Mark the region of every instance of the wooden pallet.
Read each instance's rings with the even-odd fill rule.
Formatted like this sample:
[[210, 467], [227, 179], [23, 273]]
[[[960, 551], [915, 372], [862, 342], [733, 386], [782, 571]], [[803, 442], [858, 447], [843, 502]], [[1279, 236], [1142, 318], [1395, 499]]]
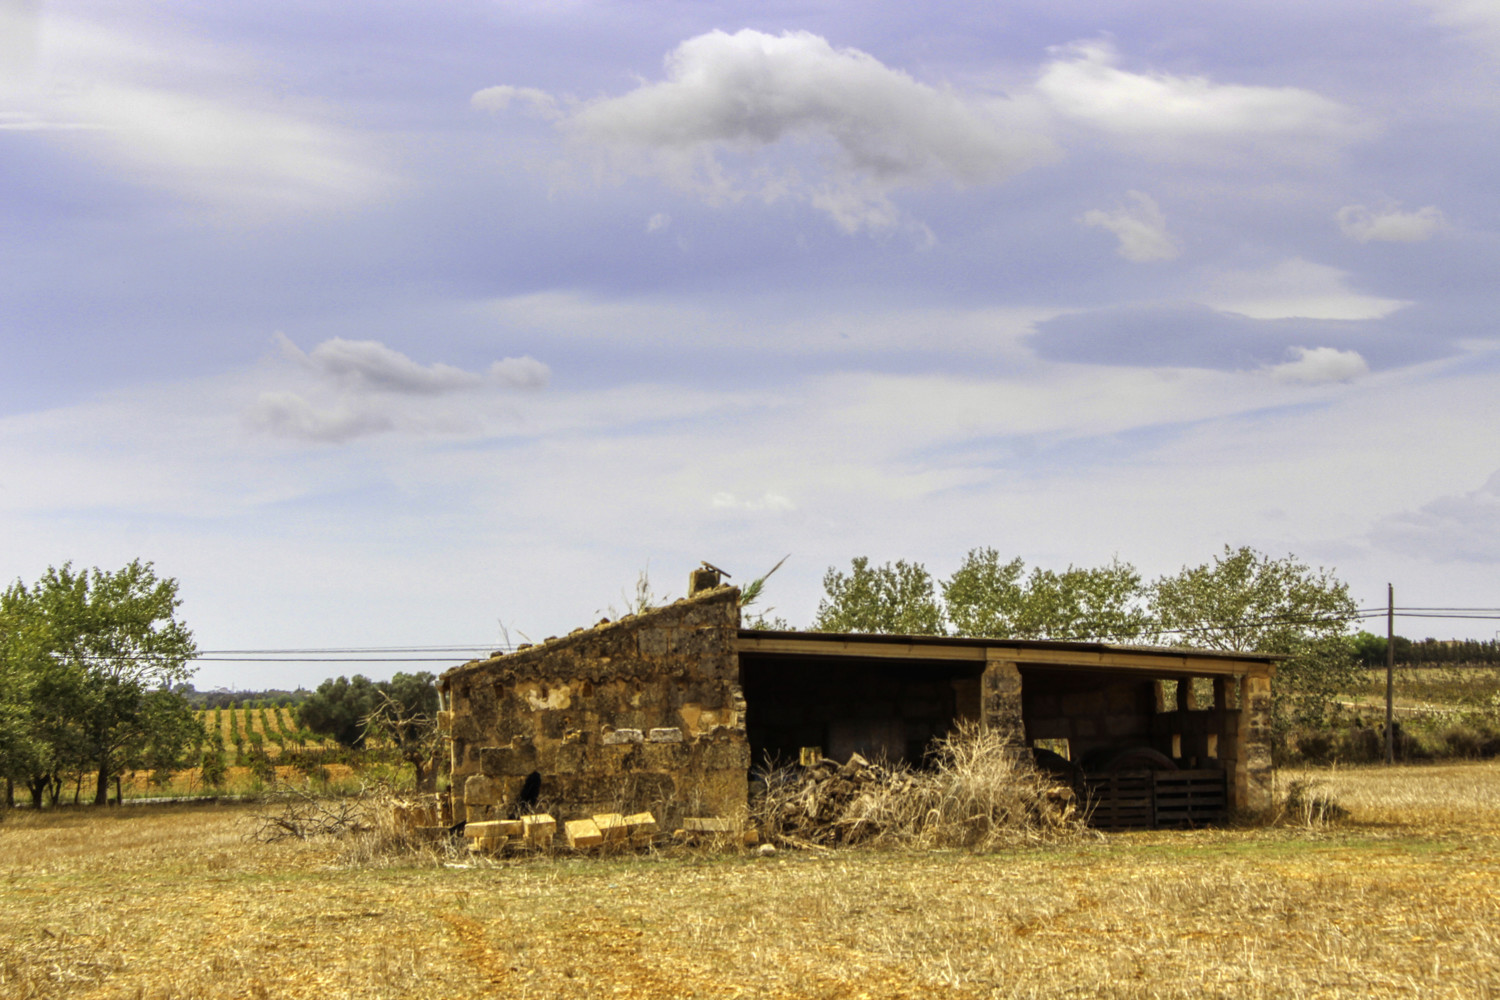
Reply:
[[1196, 827], [1223, 823], [1227, 818], [1226, 773], [1218, 770], [1190, 770], [1167, 771], [1133, 770], [1085, 776], [1090, 825], [1102, 830], [1119, 830]]
[[1156, 828], [1187, 828], [1221, 824], [1227, 820], [1228, 808], [1225, 772], [1216, 770], [1153, 771]]

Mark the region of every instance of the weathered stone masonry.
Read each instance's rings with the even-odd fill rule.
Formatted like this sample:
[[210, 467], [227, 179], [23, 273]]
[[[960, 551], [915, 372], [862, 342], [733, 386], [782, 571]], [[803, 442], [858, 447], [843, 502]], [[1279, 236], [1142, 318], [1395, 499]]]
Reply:
[[[1009, 732], [1028, 745], [1065, 743], [1073, 759], [1149, 746], [1186, 771], [1221, 772], [1221, 798], [1231, 809], [1262, 810], [1270, 801], [1269, 710], [1275, 656], [1101, 644], [740, 630], [737, 589], [718, 586], [673, 604], [450, 670], [440, 680], [452, 765], [452, 818], [489, 822], [540, 809], [565, 820], [602, 814], [651, 813], [669, 830], [688, 817], [740, 817], [746, 810], [751, 757], [797, 760], [801, 747], [920, 762], [928, 741], [964, 719]], [[1200, 705], [1194, 691], [1212, 689], [1212, 699]], [[522, 803], [529, 778], [536, 794]]]
[[640, 616], [632, 616], [451, 670], [441, 680], [452, 762], [455, 817], [476, 821], [499, 818], [513, 812], [529, 775], [539, 776], [537, 803], [563, 817], [651, 811], [662, 823], [676, 825], [684, 815], [734, 816], [745, 811], [750, 756], [735, 646], [739, 625], [738, 590], [721, 587]]

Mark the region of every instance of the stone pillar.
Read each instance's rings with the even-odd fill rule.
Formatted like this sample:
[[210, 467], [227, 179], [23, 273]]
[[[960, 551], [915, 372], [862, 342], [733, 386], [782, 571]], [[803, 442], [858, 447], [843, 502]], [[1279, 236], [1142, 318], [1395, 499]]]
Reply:
[[982, 705], [981, 721], [983, 726], [1009, 733], [1017, 744], [1024, 744], [1025, 738], [1022, 713], [1022, 684], [1018, 666], [1014, 661], [994, 659], [987, 661], [981, 683]]
[[1252, 812], [1268, 809], [1271, 805], [1272, 766], [1271, 749], [1271, 680], [1269, 668], [1261, 668], [1243, 677], [1240, 695], [1240, 707], [1236, 715], [1236, 758], [1234, 770], [1235, 808]]

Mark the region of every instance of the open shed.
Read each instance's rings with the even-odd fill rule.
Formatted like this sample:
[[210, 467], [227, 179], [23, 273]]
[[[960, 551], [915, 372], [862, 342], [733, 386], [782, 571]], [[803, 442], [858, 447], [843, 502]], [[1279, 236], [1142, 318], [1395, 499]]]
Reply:
[[812, 751], [843, 760], [853, 753], [922, 765], [925, 748], [964, 720], [1008, 731], [1091, 798], [1096, 823], [1109, 828], [1196, 825], [1222, 820], [1229, 811], [1261, 809], [1269, 803], [1269, 702], [1274, 656], [1092, 643], [771, 631], [741, 628], [737, 590], [719, 585], [666, 606], [455, 667], [440, 678], [441, 724], [450, 746], [454, 816], [474, 820], [501, 818], [543, 804], [561, 818], [649, 810], [671, 825], [685, 816], [733, 816], [746, 808], [752, 762], [794, 762]]

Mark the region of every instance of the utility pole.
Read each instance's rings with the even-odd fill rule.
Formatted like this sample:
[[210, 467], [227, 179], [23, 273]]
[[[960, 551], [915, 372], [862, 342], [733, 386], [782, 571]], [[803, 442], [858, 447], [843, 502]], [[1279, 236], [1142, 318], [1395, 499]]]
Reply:
[[1388, 620], [1386, 662], [1386, 715], [1385, 738], [1386, 764], [1390, 765], [1394, 763], [1394, 742], [1393, 683], [1394, 661], [1394, 608], [1393, 585], [1388, 582]]

